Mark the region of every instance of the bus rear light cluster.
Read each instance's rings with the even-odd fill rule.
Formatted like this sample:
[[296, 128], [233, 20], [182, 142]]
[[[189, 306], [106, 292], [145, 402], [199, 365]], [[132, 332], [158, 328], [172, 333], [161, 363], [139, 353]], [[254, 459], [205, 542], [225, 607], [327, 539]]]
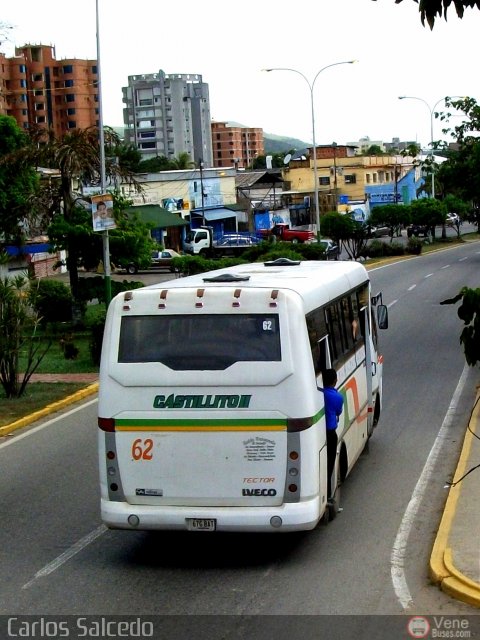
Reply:
[[98, 420], [98, 426], [102, 431], [109, 432], [114, 432], [115, 430], [115, 420], [112, 418], [103, 418], [99, 417]]
[[165, 301], [167, 297], [168, 290], [162, 290], [160, 294], [160, 303], [158, 304], [158, 308], [161, 309], [165, 309], [166, 307]]
[[236, 300], [232, 303], [232, 307], [236, 307], [236, 308], [240, 307], [240, 303], [239, 300], [241, 293], [241, 289], [236, 289], [234, 292], [234, 298], [236, 298]]
[[114, 460], [116, 456], [114, 451], [109, 450], [106, 454], [107, 459], [110, 460]]
[[292, 493], [296, 493], [298, 489], [298, 488], [296, 484], [291, 484], [288, 486], [288, 490]]
[[272, 290], [271, 295], [271, 300], [269, 304], [270, 307], [277, 307], [277, 301], [276, 303], [278, 296], [278, 290]]
[[195, 307], [198, 308], [202, 308], [203, 306], [203, 302], [200, 300], [202, 299], [204, 295], [205, 289], [197, 289], [197, 297], [199, 300], [195, 303]]
[[293, 450], [289, 452], [289, 455], [290, 459], [294, 461], [298, 460], [299, 456], [298, 452]]

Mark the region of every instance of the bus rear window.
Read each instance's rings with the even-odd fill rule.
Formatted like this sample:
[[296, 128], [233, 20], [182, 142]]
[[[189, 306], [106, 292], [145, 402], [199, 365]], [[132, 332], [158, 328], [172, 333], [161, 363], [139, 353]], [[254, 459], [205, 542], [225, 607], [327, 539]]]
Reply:
[[173, 370], [224, 370], [236, 362], [277, 362], [281, 360], [281, 349], [278, 316], [273, 314], [245, 314], [239, 315], [213, 314], [209, 315], [130, 316], [122, 318], [118, 357], [118, 363], [136, 363], [159, 362]]

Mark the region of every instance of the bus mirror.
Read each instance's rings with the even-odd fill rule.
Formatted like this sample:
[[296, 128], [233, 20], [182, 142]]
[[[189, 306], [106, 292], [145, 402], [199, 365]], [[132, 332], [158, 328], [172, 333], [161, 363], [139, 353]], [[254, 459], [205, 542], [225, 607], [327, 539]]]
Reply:
[[376, 307], [377, 311], [377, 320], [379, 329], [387, 329], [388, 327], [388, 311], [387, 306], [382, 304]]

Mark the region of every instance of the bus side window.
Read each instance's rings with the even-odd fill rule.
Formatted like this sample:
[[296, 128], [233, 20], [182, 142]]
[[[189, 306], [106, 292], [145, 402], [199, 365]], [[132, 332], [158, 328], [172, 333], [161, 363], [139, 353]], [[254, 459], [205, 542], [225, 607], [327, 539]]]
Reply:
[[325, 362], [330, 362], [330, 350], [328, 344], [327, 328], [325, 318], [325, 309], [319, 308], [306, 315], [306, 321], [308, 334], [315, 374], [318, 375], [322, 370], [331, 366], [325, 367]]

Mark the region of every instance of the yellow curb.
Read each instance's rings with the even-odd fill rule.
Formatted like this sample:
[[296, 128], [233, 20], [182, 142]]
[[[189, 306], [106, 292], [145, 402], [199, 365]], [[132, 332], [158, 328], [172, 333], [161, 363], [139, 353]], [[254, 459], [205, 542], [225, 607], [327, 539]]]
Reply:
[[[448, 545], [451, 528], [456, 512], [457, 505], [461, 490], [461, 483], [450, 488], [446, 503], [430, 558], [430, 576], [433, 582], [437, 583], [443, 591], [459, 600], [480, 608], [480, 585], [460, 572], [453, 564], [452, 550]], [[480, 403], [476, 403], [475, 409], [472, 415], [465, 437], [456, 471], [454, 477], [461, 478], [465, 473], [474, 436], [472, 432], [478, 423], [480, 410]]]
[[480, 585], [457, 570], [453, 564], [452, 552], [450, 548], [446, 548], [444, 555], [444, 560], [446, 568], [450, 571], [450, 576], [444, 578], [440, 586], [443, 591], [453, 597], [466, 603], [474, 606], [480, 609]]
[[99, 386], [98, 382], [90, 385], [60, 400], [50, 404], [43, 408], [8, 425], [0, 427], [0, 437], [7, 435], [17, 430], [29, 425], [38, 420], [48, 415], [97, 392]]

